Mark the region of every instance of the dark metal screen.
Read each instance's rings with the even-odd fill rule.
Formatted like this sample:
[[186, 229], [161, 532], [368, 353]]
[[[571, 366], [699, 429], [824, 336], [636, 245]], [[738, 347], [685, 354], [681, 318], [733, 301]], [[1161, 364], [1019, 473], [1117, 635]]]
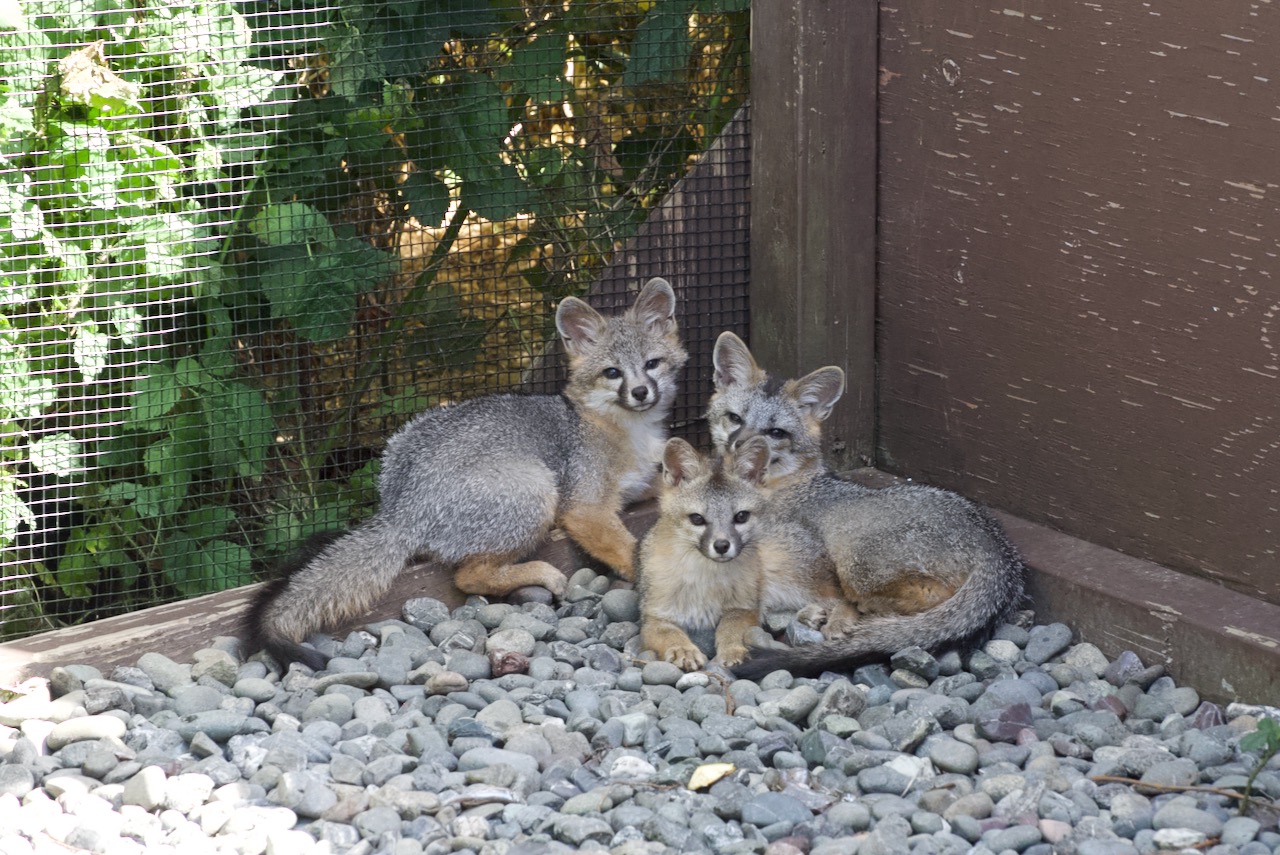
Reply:
[[[560, 297], [578, 293], [608, 309], [653, 274], [676, 284], [693, 361], [678, 421], [693, 425], [705, 398], [710, 345], [721, 328], [745, 329], [747, 271], [745, 114], [718, 137], [747, 96], [747, 0], [669, 0], [542, 3], [531, 0], [440, 0], [328, 3], [53, 0], [0, 12], [0, 639], [244, 584], [314, 529], [348, 526], [372, 507], [380, 445], [406, 418], [426, 407], [493, 390], [552, 385], [540, 364], [553, 337], [552, 312]], [[723, 192], [730, 173], [741, 191]]]

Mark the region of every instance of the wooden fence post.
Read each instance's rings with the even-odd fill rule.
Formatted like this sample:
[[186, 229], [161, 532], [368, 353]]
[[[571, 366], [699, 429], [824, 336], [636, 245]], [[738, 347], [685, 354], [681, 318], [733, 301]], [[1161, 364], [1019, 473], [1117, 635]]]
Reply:
[[758, 0], [752, 5], [752, 83], [751, 346], [760, 363], [778, 376], [795, 376], [823, 365], [838, 364], [847, 372], [848, 390], [826, 426], [833, 465], [844, 467], [873, 462], [875, 431], [875, 307], [877, 36], [877, 3], [872, 0]]

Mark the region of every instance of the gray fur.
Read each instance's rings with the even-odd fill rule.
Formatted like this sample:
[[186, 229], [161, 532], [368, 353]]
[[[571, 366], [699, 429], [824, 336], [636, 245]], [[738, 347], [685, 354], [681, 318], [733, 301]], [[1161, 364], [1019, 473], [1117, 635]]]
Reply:
[[822, 459], [820, 427], [845, 389], [842, 370], [832, 365], [781, 385], [769, 379], [737, 336], [725, 332], [716, 343], [716, 391], [708, 408], [708, 421], [718, 449], [731, 449], [752, 435], [768, 439], [771, 456], [765, 480], [774, 489], [769, 508], [809, 528], [820, 540], [849, 602], [909, 574], [959, 586], [949, 599], [918, 614], [864, 617], [843, 631], [842, 637], [787, 651], [754, 651], [752, 659], [734, 671], [744, 676], [759, 676], [782, 667], [799, 675], [850, 667], [914, 645], [933, 650], [970, 644], [1009, 616], [1024, 598], [1026, 567], [997, 522], [981, 508], [957, 494], [924, 486], [899, 486], [876, 490], [846, 481], [828, 472]]
[[[296, 644], [312, 632], [342, 624], [368, 611], [415, 556], [453, 565], [490, 556], [509, 562], [534, 550], [567, 508], [599, 508], [603, 514], [635, 498], [656, 476], [677, 376], [687, 357], [676, 336], [673, 290], [663, 279], [653, 279], [645, 286], [633, 307], [621, 316], [606, 319], [577, 298], [566, 298], [557, 310], [557, 324], [570, 359], [570, 378], [564, 396], [492, 395], [422, 413], [388, 440], [379, 481], [380, 507], [372, 519], [330, 543], [279, 583], [265, 589], [250, 618], [249, 637], [279, 658], [315, 660]], [[619, 378], [611, 379], [603, 373], [616, 367]]]
[[752, 679], [782, 668], [797, 676], [811, 676], [826, 671], [846, 670], [915, 645], [930, 651], [969, 646], [985, 636], [1022, 604], [1027, 568], [997, 522], [980, 507], [954, 493], [918, 485], [870, 489], [825, 472], [803, 484], [774, 493], [770, 505], [794, 508], [795, 518], [802, 520], [816, 531], [838, 569], [872, 589], [907, 571], [961, 583], [955, 594], [939, 605], [914, 615], [875, 615], [862, 618], [837, 638], [786, 650], [759, 650], [734, 673]]

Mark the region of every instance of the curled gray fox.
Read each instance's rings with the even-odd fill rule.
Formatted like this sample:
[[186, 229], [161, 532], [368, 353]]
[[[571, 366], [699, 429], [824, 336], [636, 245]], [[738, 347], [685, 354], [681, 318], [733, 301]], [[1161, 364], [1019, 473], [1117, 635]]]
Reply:
[[[821, 456], [821, 426], [844, 391], [843, 370], [831, 365], [781, 384], [770, 379], [736, 335], [723, 333], [714, 350], [715, 391], [707, 413], [716, 446], [730, 451], [757, 435], [767, 440], [771, 454], [761, 485], [770, 492], [770, 507], [783, 511], [812, 531], [823, 552], [812, 559], [831, 562], [840, 596], [824, 598], [825, 590], [813, 589], [801, 619], [822, 630], [827, 640], [790, 649], [756, 650], [734, 673], [752, 679], [781, 668], [800, 676], [847, 669], [915, 645], [933, 651], [973, 644], [1011, 614], [1023, 601], [1026, 567], [1000, 526], [984, 509], [954, 493], [917, 484], [871, 489], [829, 473]], [[776, 587], [794, 585], [794, 574], [765, 566], [764, 597], [777, 596]]]

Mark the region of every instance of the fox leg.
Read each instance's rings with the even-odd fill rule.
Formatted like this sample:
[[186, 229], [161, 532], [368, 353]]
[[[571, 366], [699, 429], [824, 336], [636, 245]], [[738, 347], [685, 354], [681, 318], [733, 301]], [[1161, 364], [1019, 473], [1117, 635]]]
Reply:
[[644, 615], [641, 622], [641, 640], [645, 649], [653, 650], [660, 659], [673, 663], [685, 671], [691, 671], [702, 667], [708, 659], [680, 626], [668, 620]]
[[626, 527], [613, 509], [599, 506], [578, 505], [565, 509], [559, 523], [580, 546], [593, 557], [605, 563], [625, 580], [634, 580], [634, 555], [637, 541], [635, 537]]
[[860, 616], [857, 608], [847, 600], [838, 597], [821, 600], [806, 607], [797, 614], [796, 620], [811, 629], [821, 631], [826, 638], [838, 637], [847, 633]]
[[919, 613], [945, 602], [956, 592], [957, 585], [918, 573], [906, 573], [876, 589], [864, 592], [857, 600], [858, 609], [864, 614], [894, 614], [907, 615]]
[[464, 593], [491, 596], [504, 595], [520, 587], [534, 585], [545, 587], [557, 596], [563, 594], [568, 580], [556, 567], [544, 561], [535, 561], [512, 563], [516, 555], [508, 554], [503, 555], [483, 554], [466, 558], [459, 565], [455, 573], [455, 586]]
[[746, 632], [760, 623], [758, 610], [744, 609], [733, 609], [725, 611], [716, 629], [716, 659], [727, 667], [732, 667], [745, 661], [748, 655], [745, 639]]

